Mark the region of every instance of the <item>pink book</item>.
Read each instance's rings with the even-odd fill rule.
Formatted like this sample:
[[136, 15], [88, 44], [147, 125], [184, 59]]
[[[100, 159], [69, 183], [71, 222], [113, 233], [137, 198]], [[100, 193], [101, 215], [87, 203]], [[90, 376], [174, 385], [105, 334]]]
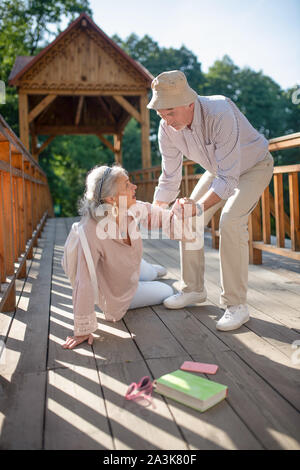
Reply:
[[218, 365], [212, 364], [201, 363], [197, 362], [193, 362], [185, 361], [180, 368], [181, 369], [186, 371], [203, 373], [208, 374], [214, 374], [216, 373], [218, 369]]

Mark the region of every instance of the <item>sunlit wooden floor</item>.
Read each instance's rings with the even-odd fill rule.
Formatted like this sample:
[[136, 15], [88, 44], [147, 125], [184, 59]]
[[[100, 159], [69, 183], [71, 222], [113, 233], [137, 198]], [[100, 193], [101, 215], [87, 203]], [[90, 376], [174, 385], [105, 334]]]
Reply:
[[[206, 284], [208, 299], [204, 304], [180, 310], [167, 310], [161, 305], [128, 311], [123, 321], [113, 324], [106, 322], [98, 311], [99, 326], [93, 346], [86, 343], [74, 350], [64, 350], [61, 346], [66, 336], [72, 333], [72, 308], [71, 287], [61, 268], [61, 257], [65, 240], [73, 219], [48, 219], [32, 261], [27, 262], [28, 276], [25, 283], [18, 280], [18, 305], [15, 313], [0, 313], [0, 339], [7, 342], [0, 364], [0, 449], [7, 449], [273, 449], [300, 449], [300, 355], [295, 348], [300, 339], [300, 269], [297, 263], [273, 256], [267, 255], [262, 266], [249, 265], [249, 282], [248, 301], [251, 314], [251, 321], [235, 332], [218, 332], [214, 326], [223, 312], [219, 307], [219, 277], [218, 252], [210, 248], [209, 234], [206, 238]], [[185, 359], [219, 364], [219, 370], [212, 379], [229, 386], [229, 398], [202, 414], [154, 393], [154, 407], [146, 407], [125, 400], [124, 395], [128, 385], [146, 375], [156, 378], [179, 367]], [[180, 274], [178, 243], [174, 241], [144, 240], [144, 258], [150, 262], [168, 267], [168, 273], [163, 280], [176, 288]]]

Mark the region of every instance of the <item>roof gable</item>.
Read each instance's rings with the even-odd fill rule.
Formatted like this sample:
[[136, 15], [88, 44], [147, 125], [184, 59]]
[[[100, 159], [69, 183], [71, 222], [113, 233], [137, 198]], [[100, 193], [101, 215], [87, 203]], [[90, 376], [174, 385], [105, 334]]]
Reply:
[[9, 84], [31, 89], [40, 88], [49, 90], [53, 89], [70, 90], [110, 90], [131, 91], [149, 88], [153, 77], [147, 70], [129, 56], [116, 44], [93, 22], [89, 16], [83, 13], [49, 45], [33, 58], [18, 57], [10, 76]]

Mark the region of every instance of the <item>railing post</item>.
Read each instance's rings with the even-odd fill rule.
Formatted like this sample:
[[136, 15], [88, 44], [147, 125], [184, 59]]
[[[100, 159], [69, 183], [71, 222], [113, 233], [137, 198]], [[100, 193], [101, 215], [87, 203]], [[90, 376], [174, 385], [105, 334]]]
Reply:
[[212, 248], [217, 249], [219, 249], [219, 224], [222, 208], [221, 208], [217, 210], [217, 211], [213, 216], [211, 219], [211, 228], [212, 244]]
[[298, 174], [295, 172], [289, 174], [289, 192], [290, 210], [291, 244], [291, 248], [294, 252], [300, 250], [300, 234], [299, 211], [299, 195]]
[[263, 240], [265, 244], [270, 244], [271, 238], [271, 233], [270, 212], [270, 196], [269, 185], [264, 191], [262, 195], [261, 202], [262, 200], [262, 212], [263, 234]]
[[260, 204], [260, 200], [250, 215], [248, 220], [249, 238], [249, 260], [250, 264], [262, 264], [262, 251], [253, 247], [253, 241], [262, 241], [261, 219]]
[[275, 210], [276, 236], [276, 243], [277, 247], [285, 247], [285, 235], [284, 218], [283, 195], [283, 173], [279, 173], [274, 175], [274, 188]]
[[4, 312], [10, 312], [15, 310], [16, 306], [16, 292], [15, 281], [12, 281], [12, 285], [10, 287], [10, 291], [6, 300], [2, 307], [1, 311]]
[[3, 174], [1, 170], [0, 173], [0, 283], [5, 282], [6, 276], [6, 254], [5, 249], [4, 228], [4, 210], [3, 189]]
[[[26, 240], [27, 240], [31, 239], [33, 231], [33, 225], [32, 202], [32, 184], [30, 179], [26, 179], [25, 183], [26, 187], [26, 221]], [[28, 162], [24, 162], [24, 169], [28, 177], [31, 178], [32, 173], [31, 168], [31, 164]], [[27, 259], [32, 259], [33, 253], [32, 248], [31, 248], [29, 253], [28, 254]]]

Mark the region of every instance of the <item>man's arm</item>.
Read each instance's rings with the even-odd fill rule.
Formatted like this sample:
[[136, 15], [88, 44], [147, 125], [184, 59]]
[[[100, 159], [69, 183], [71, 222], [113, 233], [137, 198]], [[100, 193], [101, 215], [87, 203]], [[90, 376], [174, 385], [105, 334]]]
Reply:
[[179, 189], [182, 178], [182, 168], [183, 156], [180, 150], [174, 147], [168, 136], [163, 128], [162, 124], [160, 124], [158, 134], [159, 149], [162, 157], [162, 172], [158, 181], [158, 186], [156, 186], [153, 199], [153, 204], [166, 208], [171, 202], [175, 200], [179, 193]]
[[168, 203], [163, 201], [155, 200], [154, 202], [153, 200], [153, 205], [155, 206], [159, 206], [163, 208], [167, 208], [169, 205]]
[[214, 189], [209, 189], [202, 197], [198, 202], [198, 204], [203, 204], [204, 211], [208, 210], [208, 209], [216, 204], [221, 201], [221, 198], [212, 190]]

